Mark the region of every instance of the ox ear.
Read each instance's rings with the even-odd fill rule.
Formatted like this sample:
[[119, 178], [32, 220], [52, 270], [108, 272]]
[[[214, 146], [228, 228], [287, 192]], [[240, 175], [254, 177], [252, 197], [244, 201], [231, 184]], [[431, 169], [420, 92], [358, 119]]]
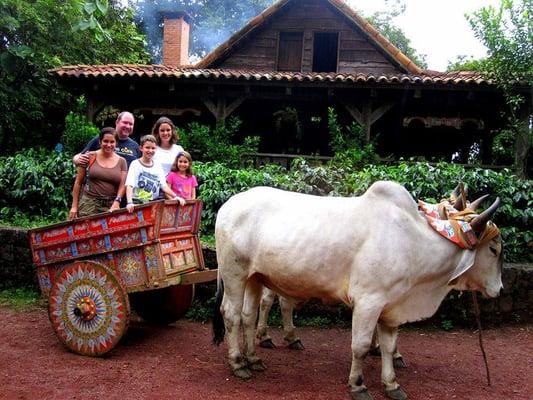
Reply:
[[476, 251], [472, 250], [464, 250], [460, 260], [451, 277], [448, 282], [448, 285], [454, 285], [456, 280], [463, 274], [469, 270], [473, 265], [475, 261]]

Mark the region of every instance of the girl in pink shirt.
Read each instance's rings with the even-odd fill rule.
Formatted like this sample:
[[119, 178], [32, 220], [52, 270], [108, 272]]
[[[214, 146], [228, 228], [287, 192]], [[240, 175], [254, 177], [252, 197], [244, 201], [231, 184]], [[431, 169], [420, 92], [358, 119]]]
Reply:
[[181, 151], [177, 156], [166, 179], [169, 186], [176, 195], [187, 200], [196, 198], [196, 188], [198, 185], [196, 177], [192, 173], [192, 157], [187, 151]]

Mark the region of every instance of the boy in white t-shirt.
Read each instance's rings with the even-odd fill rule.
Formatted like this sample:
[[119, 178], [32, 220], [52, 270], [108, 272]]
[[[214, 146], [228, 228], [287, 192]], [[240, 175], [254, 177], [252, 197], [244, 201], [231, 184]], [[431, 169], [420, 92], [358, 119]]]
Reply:
[[142, 153], [141, 158], [133, 161], [129, 168], [125, 184], [126, 188], [127, 208], [129, 212], [133, 212], [134, 204], [139, 204], [158, 199], [160, 189], [174, 200], [178, 200], [182, 206], [185, 204], [185, 200], [174, 193], [167, 184], [165, 175], [160, 165], [152, 160], [156, 150], [156, 138], [151, 135], [144, 135], [140, 141], [140, 149]]

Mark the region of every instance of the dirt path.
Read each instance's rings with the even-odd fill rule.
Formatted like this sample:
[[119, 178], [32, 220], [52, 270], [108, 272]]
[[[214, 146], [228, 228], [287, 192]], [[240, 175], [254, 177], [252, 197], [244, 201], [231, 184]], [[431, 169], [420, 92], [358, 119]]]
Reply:
[[[257, 373], [250, 382], [241, 382], [231, 377], [225, 361], [225, 344], [219, 348], [212, 346], [210, 325], [181, 321], [166, 327], [156, 327], [134, 322], [119, 345], [105, 357], [97, 358], [82, 357], [68, 352], [56, 339], [44, 310], [18, 312], [0, 307], [0, 398], [5, 399], [217, 399], [350, 399], [346, 383], [350, 366], [350, 331], [342, 329], [301, 329], [300, 334], [306, 348], [302, 353], [282, 347], [275, 350], [257, 350], [269, 368], [265, 373]], [[487, 387], [483, 362], [478, 345], [477, 334], [468, 331], [440, 332], [405, 329], [400, 334], [399, 345], [409, 368], [397, 371], [399, 381], [411, 399], [529, 400], [533, 398], [533, 327], [518, 326], [485, 331], [484, 339], [491, 369], [493, 384], [491, 388]], [[384, 399], [379, 377], [380, 365], [379, 358], [368, 356], [365, 371], [365, 381], [375, 400]], [[281, 332], [273, 330], [274, 339], [281, 345]]]

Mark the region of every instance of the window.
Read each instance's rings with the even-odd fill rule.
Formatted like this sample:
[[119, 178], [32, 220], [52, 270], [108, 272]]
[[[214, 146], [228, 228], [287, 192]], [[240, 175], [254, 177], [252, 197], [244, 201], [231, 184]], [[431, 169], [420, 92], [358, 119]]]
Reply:
[[278, 55], [278, 71], [301, 71], [302, 55], [303, 32], [280, 32], [279, 38]]
[[313, 40], [313, 65], [312, 72], [337, 72], [338, 35], [338, 33], [329, 33], [315, 32]]

